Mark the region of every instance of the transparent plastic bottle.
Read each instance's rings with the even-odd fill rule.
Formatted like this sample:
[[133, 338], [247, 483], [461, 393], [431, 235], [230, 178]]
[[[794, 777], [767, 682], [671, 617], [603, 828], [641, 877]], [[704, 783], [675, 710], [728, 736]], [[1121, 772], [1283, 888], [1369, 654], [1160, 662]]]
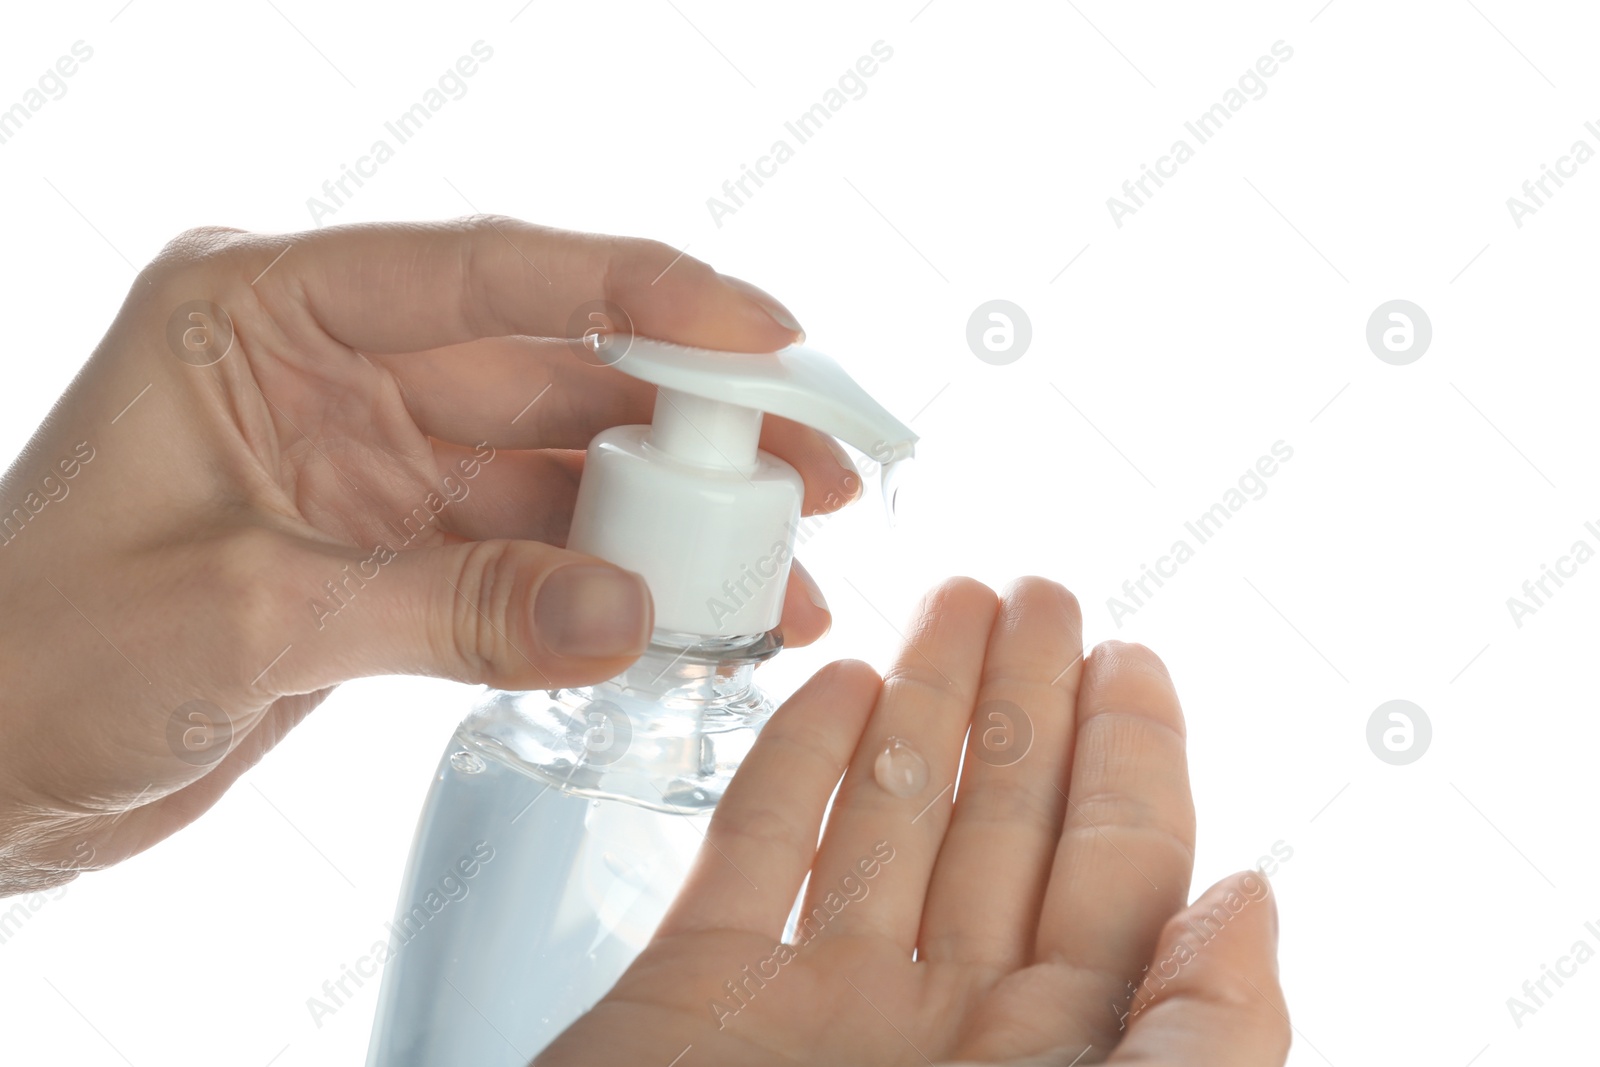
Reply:
[[[751, 682], [755, 664], [773, 654], [806, 486], [793, 466], [759, 448], [763, 417], [776, 414], [851, 443], [889, 470], [912, 455], [916, 437], [824, 354], [795, 346], [776, 353], [728, 353], [631, 338], [624, 343], [594, 339], [606, 364], [658, 387], [651, 425], [611, 427], [595, 437], [587, 450], [567, 547], [639, 573], [651, 592], [656, 632], [648, 652], [621, 675], [595, 687], [547, 692], [489, 692], [453, 737], [425, 805], [398, 904], [368, 1064], [372, 1067], [435, 1067], [442, 1064], [521, 1067], [605, 992], [643, 948], [684, 880], [712, 810], [773, 708]], [[854, 495], [847, 483], [834, 506]]]
[[369, 1067], [458, 1063], [484, 1067], [522, 1067], [606, 992], [646, 944], [685, 878], [713, 809], [773, 707], [751, 678], [756, 664], [779, 650], [771, 635], [711, 640], [659, 631], [646, 654], [618, 678], [587, 689], [521, 692], [488, 691], [448, 744], [424, 809], [398, 904], [369, 1056]]

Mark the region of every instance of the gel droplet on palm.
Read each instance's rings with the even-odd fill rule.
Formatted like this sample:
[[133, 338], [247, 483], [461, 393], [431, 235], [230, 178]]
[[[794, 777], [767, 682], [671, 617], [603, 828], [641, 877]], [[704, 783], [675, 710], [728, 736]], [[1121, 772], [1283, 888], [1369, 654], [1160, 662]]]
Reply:
[[926, 761], [908, 742], [897, 737], [890, 737], [875, 761], [874, 776], [879, 785], [894, 796], [906, 798], [919, 794], [927, 785], [929, 773]]

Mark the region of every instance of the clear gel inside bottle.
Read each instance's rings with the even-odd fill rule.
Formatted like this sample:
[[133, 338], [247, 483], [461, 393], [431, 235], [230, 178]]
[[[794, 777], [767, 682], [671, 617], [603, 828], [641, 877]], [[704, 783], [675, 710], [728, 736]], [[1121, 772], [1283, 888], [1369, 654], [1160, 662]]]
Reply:
[[649, 651], [623, 674], [601, 685], [571, 690], [487, 693], [447, 746], [423, 812], [395, 916], [368, 1067], [471, 1062], [476, 1067], [521, 1067], [607, 991], [647, 942], [681, 886], [715, 804], [774, 708], [753, 683], [754, 666], [779, 650], [775, 635], [708, 640], [657, 632]]

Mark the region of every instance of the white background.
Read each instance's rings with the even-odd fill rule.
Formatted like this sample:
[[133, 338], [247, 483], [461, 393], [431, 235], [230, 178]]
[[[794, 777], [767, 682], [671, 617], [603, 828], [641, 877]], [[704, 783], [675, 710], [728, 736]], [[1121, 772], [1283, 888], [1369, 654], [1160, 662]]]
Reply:
[[[836, 608], [834, 632], [763, 672], [781, 696], [827, 659], [855, 655], [884, 666], [918, 592], [945, 575], [1049, 574], [1080, 594], [1091, 642], [1114, 636], [1149, 643], [1168, 661], [1187, 706], [1200, 824], [1197, 888], [1281, 843], [1282, 968], [1297, 1031], [1292, 1064], [1519, 1064], [1591, 1057], [1600, 961], [1589, 963], [1519, 1028], [1505, 1001], [1600, 922], [1593, 645], [1600, 563], [1590, 564], [1518, 628], [1505, 603], [1597, 521], [1593, 252], [1600, 162], [1587, 166], [1519, 229], [1505, 203], [1600, 118], [1594, 14], [1583, 5], [1348, 0], [1229, 4], [815, 3], [760, 7], [729, 2], [362, 4], [100, 0], [9, 9], [0, 42], [0, 107], [10, 106], [78, 39], [94, 56], [0, 153], [6, 341], [0, 451], [14, 456], [111, 320], [135, 271], [178, 231], [204, 223], [283, 232], [313, 225], [306, 203], [481, 38], [494, 58], [327, 223], [504, 212], [563, 227], [655, 236], [772, 290], [867, 387], [924, 435], [898, 526], [889, 530], [871, 499], [823, 527], [802, 552]], [[440, 682], [388, 678], [347, 685], [197, 825], [145, 855], [53, 894], [0, 949], [5, 1063], [301, 1065], [358, 1063], [367, 1042], [376, 982], [318, 1029], [305, 1002], [382, 934], [430, 772], [471, 691]], [[1294, 459], [1120, 629], [1106, 603], [1280, 439]], [[1281, 39], [1294, 58], [1138, 212], [1116, 227], [1105, 203]], [[705, 204], [881, 39], [894, 57], [745, 207], [716, 226]], [[1364, 342], [1368, 315], [1395, 297], [1422, 305], [1435, 330], [1430, 350], [1407, 367], [1381, 363]], [[989, 366], [966, 347], [967, 316], [991, 298], [1014, 300], [1032, 319], [1033, 345], [1015, 364]], [[1394, 697], [1417, 702], [1433, 722], [1431, 749], [1407, 767], [1381, 763], [1365, 742], [1368, 715]]]

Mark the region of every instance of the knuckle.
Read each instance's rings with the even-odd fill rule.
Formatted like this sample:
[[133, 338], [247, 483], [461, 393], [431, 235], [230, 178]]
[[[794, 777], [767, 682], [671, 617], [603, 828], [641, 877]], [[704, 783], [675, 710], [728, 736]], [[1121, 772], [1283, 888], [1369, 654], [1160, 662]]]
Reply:
[[647, 238], [624, 237], [616, 239], [609, 251], [607, 274], [608, 288], [625, 288], [633, 284], [648, 283], [653, 279], [659, 279], [661, 283], [681, 286], [692, 291], [713, 280], [717, 274], [709, 264], [664, 242]]
[[1115, 834], [1131, 838], [1153, 831], [1166, 833], [1157, 805], [1147, 798], [1117, 790], [1100, 790], [1071, 797], [1066, 819], [1067, 829], [1090, 834]]
[[193, 258], [203, 258], [224, 252], [247, 232], [237, 228], [214, 226], [203, 226], [188, 229], [177, 235], [163, 248], [162, 255], [170, 254]]
[[980, 824], [997, 827], [1014, 827], [1054, 834], [1061, 823], [1064, 802], [1054, 790], [1044, 792], [1020, 775], [995, 775], [986, 780], [981, 788], [970, 789], [960, 802], [965, 806], [961, 817]]
[[715, 273], [708, 264], [694, 256], [683, 253], [669, 244], [658, 240], [646, 238], [629, 238], [624, 246], [627, 251], [650, 266], [659, 270], [675, 260], [674, 272], [681, 270], [690, 276]]
[[543, 258], [538, 249], [530, 246], [529, 237], [538, 231], [521, 220], [503, 214], [475, 213], [456, 218], [446, 225], [459, 249], [459, 295], [458, 313], [463, 324], [473, 336], [490, 336], [511, 332], [507, 325], [518, 320], [517, 310], [497, 302], [495, 295], [497, 287], [488, 281], [502, 262], [515, 271], [533, 268], [534, 260]]
[[765, 807], [728, 809], [723, 820], [722, 832], [728, 839], [765, 850], [777, 851], [786, 854], [809, 854], [816, 842], [807, 842], [791, 820], [773, 809]]
[[486, 541], [469, 544], [461, 553], [455, 575], [438, 594], [449, 598], [451, 610], [436, 615], [451, 621], [446, 639], [448, 650], [471, 679], [497, 676], [515, 657], [520, 658], [510, 607], [527, 593], [515, 561], [515, 543], [507, 541]]
[[890, 669], [884, 676], [883, 687], [884, 694], [893, 694], [894, 699], [908, 698], [913, 704], [926, 705], [955, 713], [969, 714], [972, 706], [973, 694], [934, 672], [932, 667], [919, 663], [903, 663]]
[[1121, 843], [1118, 847], [1131, 852], [1151, 852], [1193, 863], [1195, 826], [1192, 809], [1177, 810], [1164, 800], [1134, 795], [1126, 792], [1103, 791], [1071, 799], [1063, 833]]
[[1184, 736], [1179, 725], [1151, 714], [1142, 705], [1124, 700], [1096, 700], [1080, 710], [1078, 747], [1094, 752], [1104, 768], [1114, 771], [1137, 766], [1155, 756], [1179, 755], [1183, 752]]
[[512, 216], [499, 213], [477, 212], [452, 219], [444, 225], [462, 245], [461, 255], [463, 268], [469, 278], [472, 273], [467, 269], [479, 256], [491, 254], [525, 258], [528, 239], [538, 232], [538, 228]]
[[197, 227], [182, 232], [168, 242], [145, 269], [147, 280], [160, 282], [191, 277], [209, 272], [218, 262], [229, 256], [246, 231], [222, 227]]
[[820, 777], [830, 777], [836, 782], [848, 767], [848, 757], [839, 759], [831, 749], [824, 731], [814, 727], [798, 727], [791, 725], [788, 729], [767, 734], [767, 743], [772, 749], [782, 749], [788, 773], [793, 776], [815, 772]]
[[1171, 676], [1158, 656], [1144, 645], [1110, 641], [1097, 646], [1086, 660], [1080, 707], [1086, 708], [1090, 716], [1105, 712], [1125, 712], [1132, 717], [1146, 719], [1171, 731], [1181, 740], [1186, 736], [1186, 725]]
[[514, 226], [520, 225], [520, 221], [499, 213], [477, 212], [461, 216], [453, 220], [454, 224], [465, 231], [475, 231], [503, 229]]
[[164, 321], [178, 309], [195, 300], [208, 300], [220, 305], [235, 318], [245, 309], [239, 305], [239, 294], [249, 294], [252, 304], [259, 294], [246, 285], [251, 276], [252, 250], [259, 254], [262, 238], [241, 230], [218, 227], [202, 227], [186, 231], [171, 240], [141, 272], [135, 286], [136, 296], [129, 300], [146, 309], [147, 313]]

